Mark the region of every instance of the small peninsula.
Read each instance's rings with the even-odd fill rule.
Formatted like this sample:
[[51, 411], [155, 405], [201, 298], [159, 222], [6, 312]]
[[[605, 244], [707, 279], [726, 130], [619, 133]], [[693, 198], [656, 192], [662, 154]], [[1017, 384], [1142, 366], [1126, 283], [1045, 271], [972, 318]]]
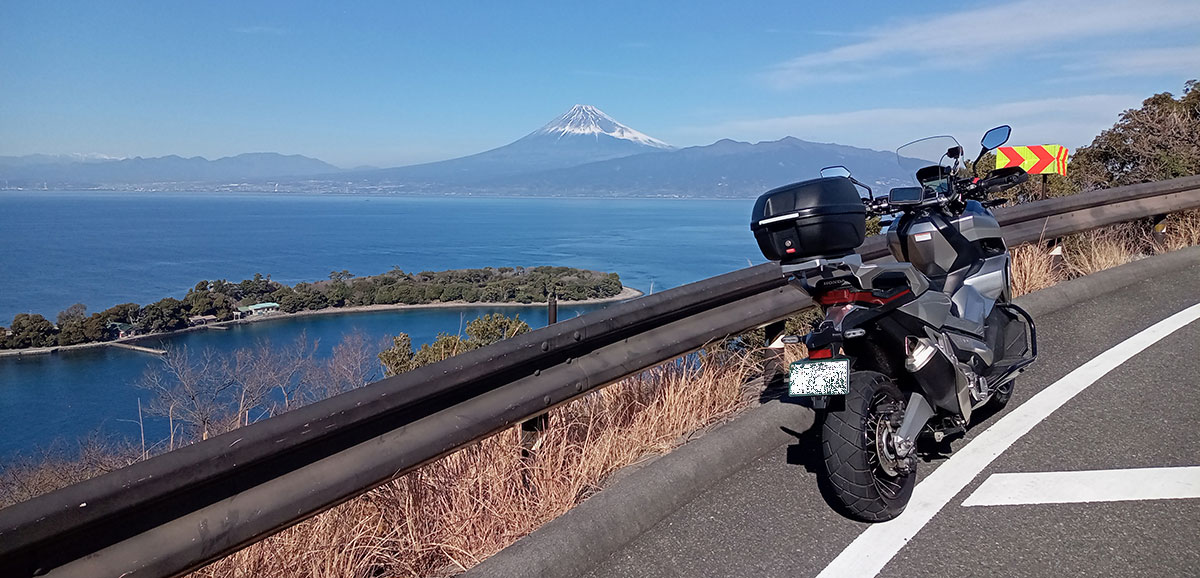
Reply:
[[241, 320], [259, 320], [283, 314], [311, 314], [462, 305], [520, 305], [546, 302], [551, 295], [567, 303], [594, 302], [627, 299], [641, 294], [622, 285], [618, 274], [563, 267], [541, 266], [447, 270], [409, 273], [396, 268], [381, 275], [358, 277], [345, 270], [331, 272], [328, 280], [287, 285], [260, 274], [237, 283], [222, 280], [198, 282], [182, 299], [168, 297], [149, 304], [124, 303], [87, 316], [85, 304], [76, 304], [59, 313], [54, 323], [38, 314], [18, 313], [8, 328], [0, 327], [0, 349], [29, 350], [105, 343]]

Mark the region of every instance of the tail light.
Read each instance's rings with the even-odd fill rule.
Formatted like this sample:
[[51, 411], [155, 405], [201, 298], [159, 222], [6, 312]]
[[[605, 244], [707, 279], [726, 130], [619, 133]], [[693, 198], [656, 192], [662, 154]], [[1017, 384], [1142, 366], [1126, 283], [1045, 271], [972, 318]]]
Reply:
[[875, 305], [884, 305], [912, 292], [907, 289], [889, 297], [880, 297], [875, 295], [869, 291], [854, 291], [846, 289], [839, 289], [825, 292], [818, 295], [813, 299], [819, 304], [825, 306], [853, 303], [861, 303]]
[[829, 347], [821, 349], [809, 349], [809, 359], [829, 359], [833, 357], [832, 347]]

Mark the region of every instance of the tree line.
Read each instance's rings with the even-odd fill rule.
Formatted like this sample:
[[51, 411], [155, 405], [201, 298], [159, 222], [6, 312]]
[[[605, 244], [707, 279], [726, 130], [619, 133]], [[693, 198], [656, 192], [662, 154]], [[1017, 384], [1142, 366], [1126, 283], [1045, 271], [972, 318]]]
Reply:
[[[1071, 153], [1066, 176], [1051, 174], [1046, 177], [1045, 196], [1056, 197], [1121, 186], [1165, 180], [1200, 174], [1200, 86], [1195, 79], [1185, 83], [1182, 94], [1177, 96], [1169, 92], [1156, 94], [1144, 100], [1141, 107], [1124, 111], [1113, 126], [1104, 130], [1088, 145], [1080, 147]], [[1025, 183], [1007, 194], [1019, 202], [1042, 198], [1042, 179], [1034, 175]], [[989, 153], [980, 160], [981, 168], [995, 167], [995, 154]], [[1014, 134], [1018, 133], [1020, 127], [1014, 127]]]
[[284, 343], [260, 342], [254, 346], [223, 353], [210, 348], [168, 347], [166, 354], [150, 365], [135, 385], [152, 393], [148, 405], [138, 407], [140, 425], [142, 415], [165, 418], [169, 431], [163, 439], [146, 439], [144, 429], [139, 449], [136, 439], [116, 444], [96, 437], [80, 440], [80, 456], [65, 458], [52, 455], [0, 464], [0, 507], [11, 505], [63, 486], [143, 460], [366, 385], [382, 377], [398, 374], [532, 330], [518, 315], [489, 314], [470, 321], [459, 335], [439, 334], [434, 342], [413, 349], [411, 337], [403, 333], [394, 336], [390, 347], [357, 331], [348, 333], [326, 354], [319, 354], [319, 343], [302, 332], [293, 340]]
[[191, 317], [210, 316], [221, 322], [233, 319], [239, 307], [269, 302], [277, 303], [280, 310], [290, 313], [349, 306], [450, 303], [526, 303], [545, 302], [551, 293], [566, 301], [614, 297], [623, 290], [619, 275], [564, 267], [532, 267], [507, 267], [407, 273], [398, 268], [381, 275], [357, 278], [347, 270], [331, 272], [328, 280], [289, 286], [261, 274], [237, 283], [224, 280], [198, 282], [182, 299], [168, 297], [145, 306], [127, 302], [88, 316], [86, 305], [78, 303], [58, 313], [54, 323], [39, 314], [17, 313], [8, 329], [0, 327], [0, 348], [12, 349], [71, 345], [117, 339], [122, 330], [144, 334], [159, 333], [187, 328]]
[[476, 318], [466, 325], [461, 335], [439, 334], [435, 340], [414, 350], [410, 336], [404, 333], [395, 335], [392, 346], [377, 354], [381, 345], [370, 342], [360, 331], [346, 334], [326, 359], [317, 356], [318, 344], [302, 333], [292, 342], [276, 348], [268, 342], [222, 354], [210, 347], [197, 352], [184, 347], [168, 349], [157, 366], [151, 367], [137, 384], [155, 394], [145, 412], [168, 419], [169, 438], [151, 445], [167, 450], [212, 437], [269, 417], [363, 386], [383, 376], [395, 375], [528, 332], [532, 329], [517, 316], [509, 317], [497, 313]]
[[301, 333], [293, 342], [277, 347], [268, 342], [222, 354], [211, 348], [195, 352], [185, 347], [168, 349], [158, 365], [149, 369], [137, 385], [155, 394], [145, 412], [168, 419], [169, 438], [153, 445], [169, 450], [213, 436], [367, 384], [379, 378], [381, 366], [374, 353], [379, 348], [358, 331], [344, 336], [326, 359], [317, 356], [318, 342]]

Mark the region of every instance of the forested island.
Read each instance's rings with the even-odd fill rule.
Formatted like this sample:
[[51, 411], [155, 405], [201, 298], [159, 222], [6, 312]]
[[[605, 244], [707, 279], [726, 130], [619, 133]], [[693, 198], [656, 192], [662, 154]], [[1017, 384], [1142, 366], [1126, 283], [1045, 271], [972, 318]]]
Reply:
[[87, 316], [87, 306], [78, 303], [58, 313], [55, 323], [38, 314], [18, 313], [8, 328], [0, 327], [0, 349], [18, 349], [76, 345], [180, 330], [196, 325], [265, 317], [278, 312], [290, 313], [378, 305], [408, 305], [465, 303], [498, 304], [546, 302], [552, 293], [566, 302], [616, 298], [624, 289], [617, 274], [562, 267], [531, 267], [507, 267], [406, 273], [398, 268], [380, 275], [358, 277], [345, 270], [331, 272], [328, 280], [289, 286], [259, 274], [238, 283], [223, 280], [199, 282], [181, 299], [170, 297], [148, 304], [124, 303]]

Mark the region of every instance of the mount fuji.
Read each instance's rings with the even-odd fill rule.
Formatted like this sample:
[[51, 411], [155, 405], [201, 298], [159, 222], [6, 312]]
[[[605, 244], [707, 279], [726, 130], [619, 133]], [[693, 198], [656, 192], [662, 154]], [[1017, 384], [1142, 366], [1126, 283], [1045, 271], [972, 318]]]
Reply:
[[575, 106], [546, 125], [514, 142], [501, 147], [465, 157], [418, 165], [354, 173], [348, 176], [353, 180], [431, 187], [441, 185], [460, 185], [481, 184], [492, 179], [565, 168], [640, 154], [673, 151], [674, 147], [622, 124], [593, 106], [580, 104]]
[[857, 178], [882, 188], [907, 181], [904, 173], [895, 162], [895, 154], [828, 143], [814, 143], [790, 137], [754, 144], [723, 139], [710, 145], [679, 149], [620, 123], [592, 105], [576, 105], [551, 122], [508, 145], [466, 157], [420, 165], [338, 175], [352, 185], [392, 192], [457, 193], [512, 195], [542, 194], [572, 196], [696, 196], [741, 197], [754, 196], [770, 188], [817, 176], [821, 167], [842, 164], [852, 168]]
[[547, 137], [553, 138], [555, 144], [587, 141], [589, 136], [592, 142], [607, 142], [626, 149], [644, 152], [641, 148], [648, 147], [658, 149], [673, 149], [671, 145], [644, 134], [620, 123], [595, 107], [588, 105], [575, 105], [570, 110], [519, 141], [548, 143]]

